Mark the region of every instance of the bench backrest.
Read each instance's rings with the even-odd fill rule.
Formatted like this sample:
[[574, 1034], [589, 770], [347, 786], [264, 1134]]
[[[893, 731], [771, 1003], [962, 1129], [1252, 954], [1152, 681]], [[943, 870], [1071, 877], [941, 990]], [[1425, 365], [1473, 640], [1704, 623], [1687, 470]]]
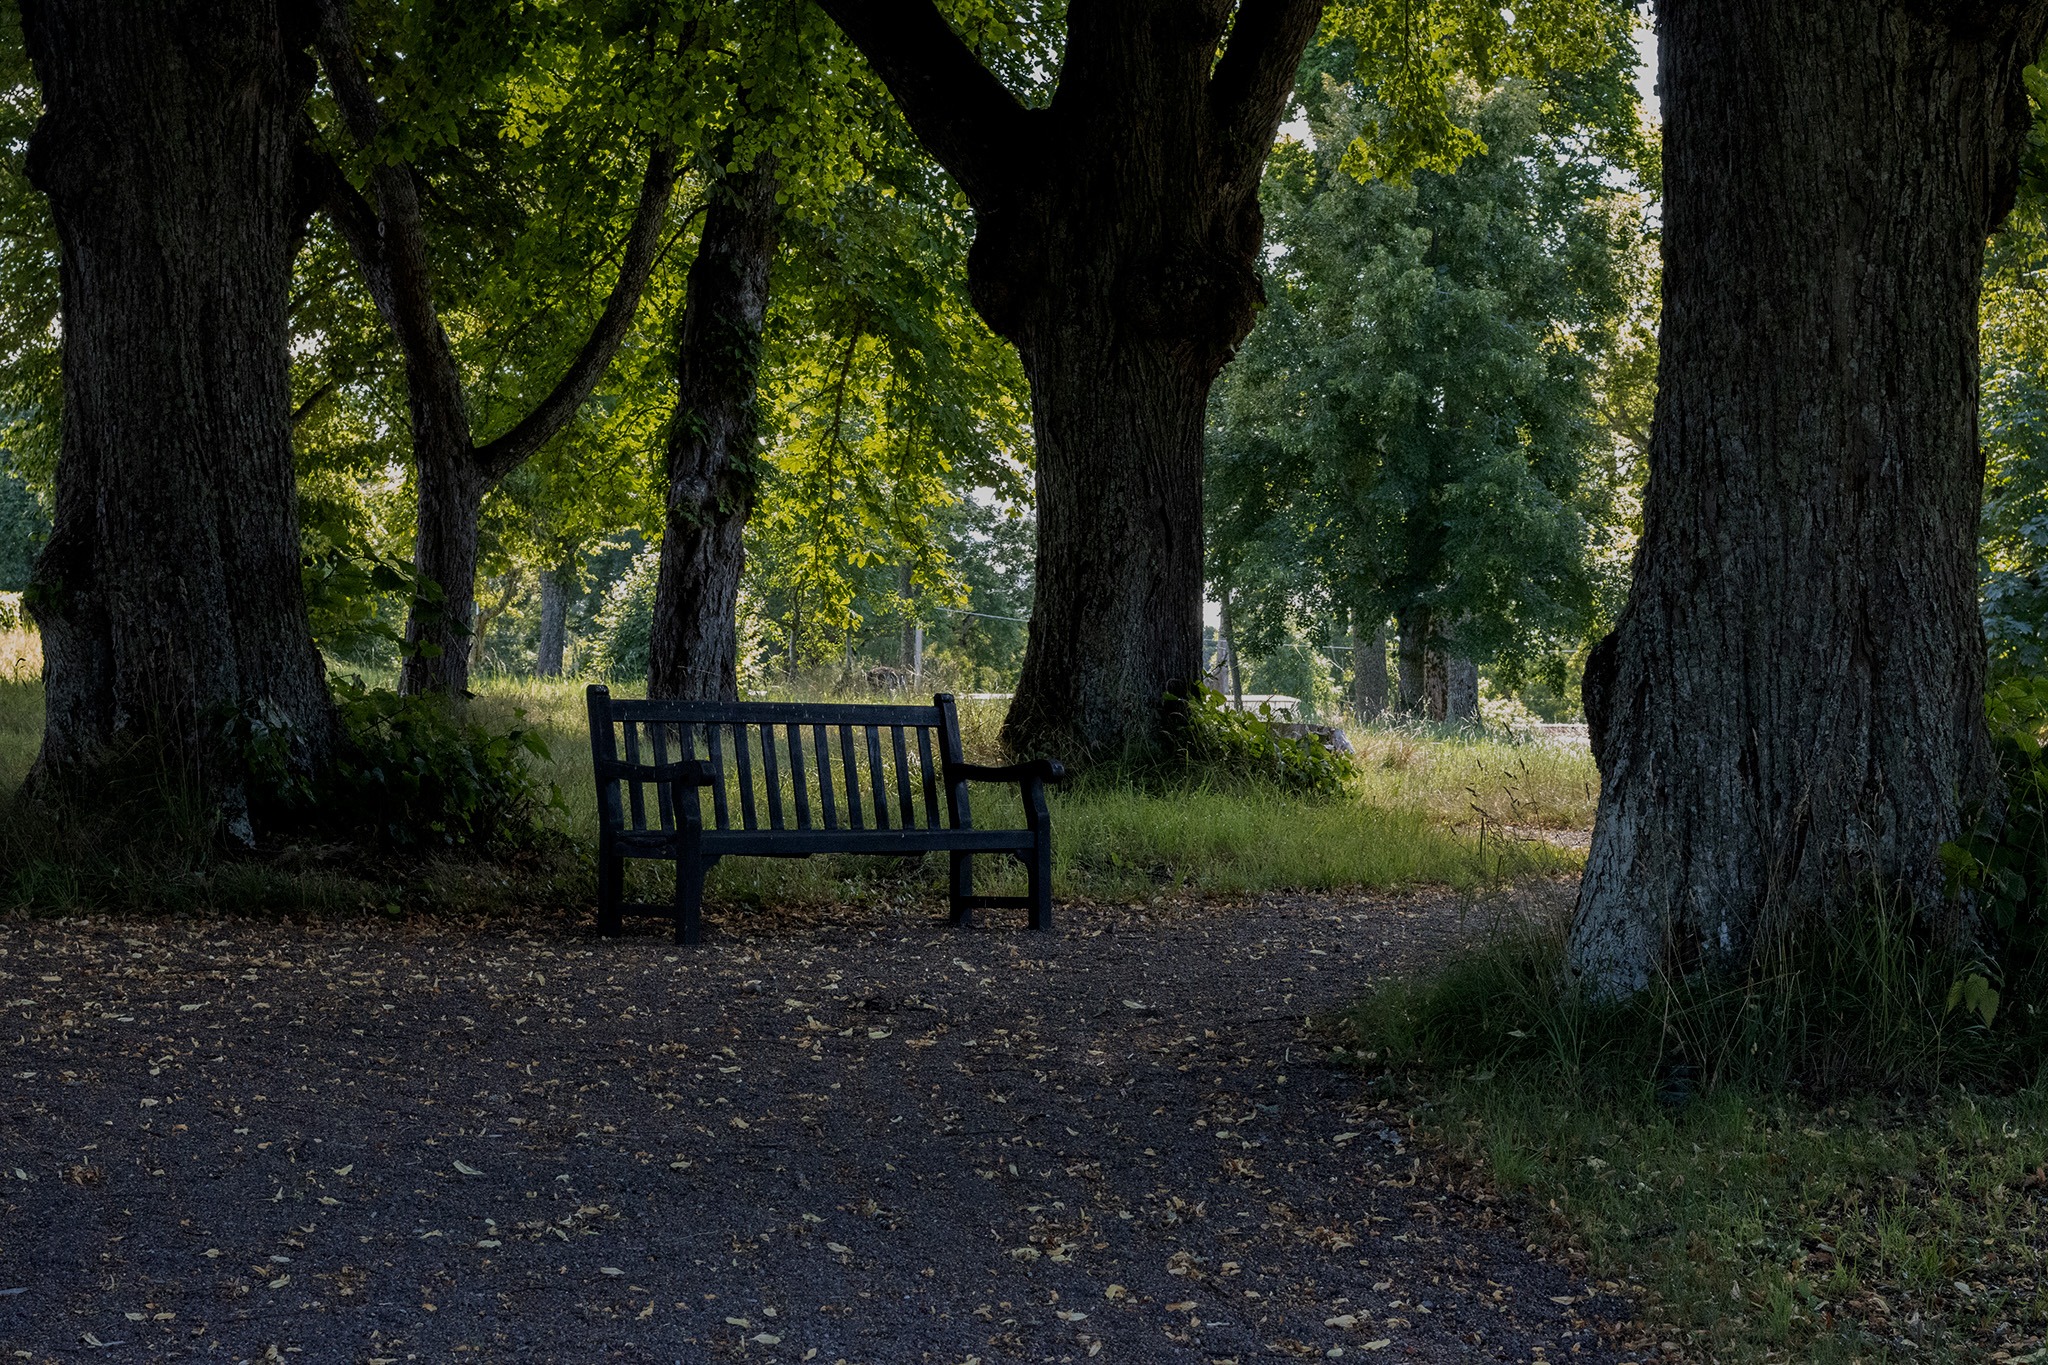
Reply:
[[[715, 782], [699, 798], [699, 817], [705, 831], [824, 831], [971, 828], [965, 780], [948, 781], [946, 772], [964, 762], [954, 698], [940, 693], [931, 706], [689, 701], [614, 699], [601, 684], [586, 689], [595, 759], [661, 765], [694, 758], [710, 762]], [[675, 829], [672, 787], [663, 781], [620, 779], [599, 784], [600, 817], [623, 831]]]

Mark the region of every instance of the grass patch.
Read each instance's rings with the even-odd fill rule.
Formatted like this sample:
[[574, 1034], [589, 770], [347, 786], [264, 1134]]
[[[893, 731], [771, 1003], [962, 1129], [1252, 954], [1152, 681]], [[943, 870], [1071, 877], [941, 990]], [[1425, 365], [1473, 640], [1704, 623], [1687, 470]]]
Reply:
[[2009, 983], [2008, 1012], [1995, 1029], [1948, 1001], [1948, 987], [1965, 966], [1912, 943], [1888, 906], [1838, 935], [1815, 935], [1744, 988], [1668, 982], [1628, 1009], [1601, 1009], [1560, 988], [1565, 906], [1502, 915], [1489, 938], [1424, 979], [1391, 985], [1363, 1003], [1352, 1021], [1357, 1059], [1409, 1093], [1450, 1155], [1483, 1167], [1495, 1184], [1587, 1257], [1594, 1274], [1633, 1279], [1649, 1292], [1649, 1310], [1699, 1358], [1723, 1361], [2048, 1360], [2048, 1237], [2048, 1094], [2036, 983]]
[[[1510, 879], [1575, 871], [1581, 855], [1510, 831], [1566, 827], [1579, 818], [1594, 770], [1584, 753], [1423, 730], [1362, 731], [1360, 773], [1343, 796], [1316, 800], [1262, 788], [1155, 791], [1107, 779], [1051, 793], [1056, 845], [1055, 894], [1065, 900], [1121, 901], [1190, 893], [1229, 895], [1281, 890], [1381, 889], [1426, 883], [1474, 890]], [[469, 710], [486, 728], [505, 729], [522, 714], [550, 751], [540, 776], [560, 791], [563, 805], [549, 817], [560, 836], [546, 847], [494, 860], [367, 858], [357, 850], [288, 847], [255, 859], [215, 861], [168, 840], [124, 870], [29, 839], [0, 852], [0, 910], [220, 908], [240, 912], [361, 907], [400, 913], [433, 906], [460, 915], [519, 907], [585, 915], [594, 896], [595, 800], [582, 684], [487, 677]], [[944, 858], [728, 859], [714, 870], [707, 892], [716, 906], [818, 905], [859, 897], [935, 902], [944, 895]], [[17, 786], [40, 742], [40, 684], [0, 681], [0, 782]], [[971, 761], [999, 762], [1002, 703], [966, 702], [960, 707], [964, 746]], [[1014, 790], [978, 786], [974, 795], [977, 824], [1022, 823]], [[994, 857], [977, 866], [978, 888], [998, 895], [1023, 891], [1022, 869]], [[670, 874], [666, 865], [633, 864], [634, 897], [664, 898]]]
[[[1584, 753], [1443, 732], [1371, 730], [1360, 734], [1361, 775], [1343, 797], [1317, 801], [1264, 788], [1157, 791], [1111, 779], [1049, 792], [1055, 839], [1054, 893], [1058, 898], [1124, 901], [1165, 894], [1385, 888], [1431, 883], [1471, 890], [1510, 879], [1577, 870], [1581, 856], [1538, 840], [1514, 837], [1508, 827], [1568, 828], [1595, 777]], [[863, 893], [938, 899], [944, 892], [945, 858], [900, 861], [826, 856], [801, 860], [729, 859], [713, 870], [706, 889], [711, 898], [750, 904], [816, 904]], [[522, 711], [550, 745], [553, 779], [563, 793], [566, 829], [580, 847], [595, 844], [595, 793], [581, 684], [505, 679], [486, 682], [477, 705], [496, 710], [496, 725]], [[1003, 702], [967, 701], [959, 705], [963, 747], [972, 762], [1000, 763]], [[1023, 823], [1014, 789], [977, 785], [973, 793], [976, 823], [986, 826]], [[1025, 879], [1014, 863], [987, 857], [977, 862], [977, 887], [995, 894], [1022, 894]], [[659, 897], [666, 868], [633, 868], [639, 896]]]
[[43, 689], [39, 678], [11, 677], [0, 673], [0, 793], [10, 793], [19, 787], [29, 772], [41, 743], [44, 713]]

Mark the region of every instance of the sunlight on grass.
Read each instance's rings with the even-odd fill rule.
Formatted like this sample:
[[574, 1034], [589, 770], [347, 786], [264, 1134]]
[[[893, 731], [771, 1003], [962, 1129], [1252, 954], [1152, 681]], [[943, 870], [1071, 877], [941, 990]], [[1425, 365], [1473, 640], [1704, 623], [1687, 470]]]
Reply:
[[24, 780], [32, 764], [41, 741], [44, 710], [44, 693], [39, 676], [11, 677], [0, 675], [0, 794], [11, 792]]
[[[1567, 828], [1586, 805], [1593, 765], [1584, 752], [1462, 736], [1371, 730], [1361, 733], [1361, 775], [1346, 798], [1318, 802], [1263, 790], [1154, 793], [1130, 787], [1088, 785], [1050, 794], [1055, 842], [1054, 886], [1057, 897], [1123, 900], [1176, 891], [1228, 895], [1274, 890], [1322, 890], [1439, 884], [1469, 889], [1508, 878], [1576, 870], [1580, 855], [1538, 841], [1502, 837], [1502, 827]], [[711, 874], [709, 894], [751, 902], [816, 902], [880, 879], [909, 894], [941, 895], [945, 859], [935, 854], [918, 863], [844, 857], [726, 860]], [[496, 678], [485, 683], [478, 705], [498, 724], [512, 723], [517, 712], [544, 735], [574, 838], [594, 843], [597, 818], [582, 684]], [[960, 706], [963, 746], [972, 760], [999, 762], [1002, 702], [965, 702]], [[976, 786], [973, 795], [976, 823], [986, 827], [1022, 824], [1014, 788]], [[1006, 859], [978, 859], [978, 888], [999, 894], [1022, 892], [1022, 873]], [[639, 870], [643, 895], [658, 896], [666, 868]], [[1490, 812], [1483, 828], [1474, 805]]]
[[[1263, 789], [1161, 791], [1097, 781], [1050, 793], [1055, 839], [1054, 894], [1068, 900], [1131, 900], [1178, 894], [1242, 895], [1268, 891], [1378, 889], [1427, 884], [1466, 889], [1576, 870], [1581, 854], [1522, 834], [1565, 828], [1590, 818], [1591, 761], [1582, 752], [1459, 735], [1373, 727], [1359, 733], [1360, 774], [1341, 798], [1314, 800]], [[547, 863], [508, 880], [487, 864], [449, 863], [406, 870], [359, 860], [276, 887], [278, 906], [330, 901], [406, 907], [448, 903], [487, 912], [494, 898], [521, 897], [581, 911], [591, 892], [597, 821], [583, 683], [495, 677], [480, 679], [472, 714], [491, 729], [530, 726], [548, 745], [547, 778], [561, 794], [560, 811], [551, 818], [565, 837]], [[816, 904], [872, 895], [930, 901], [943, 896], [945, 857], [920, 858], [728, 859], [713, 870], [711, 900], [735, 905]], [[41, 683], [0, 680], [0, 783], [10, 790], [27, 773], [41, 735]], [[286, 869], [229, 864], [193, 885], [200, 903], [215, 893], [245, 908], [264, 903], [263, 880]], [[962, 703], [962, 742], [971, 761], [1000, 762], [1001, 702]], [[984, 828], [1022, 824], [1015, 788], [976, 785], [973, 795], [976, 823]], [[1022, 892], [1022, 870], [1005, 858], [977, 859], [977, 888], [987, 894]], [[666, 864], [634, 864], [635, 896], [666, 900], [673, 872]], [[54, 866], [33, 891], [18, 883], [13, 899], [36, 904], [75, 902]], [[139, 883], [115, 897], [122, 904], [144, 904], [147, 890]], [[323, 875], [336, 881], [332, 894], [313, 884]], [[370, 675], [367, 684], [390, 687], [394, 678]]]

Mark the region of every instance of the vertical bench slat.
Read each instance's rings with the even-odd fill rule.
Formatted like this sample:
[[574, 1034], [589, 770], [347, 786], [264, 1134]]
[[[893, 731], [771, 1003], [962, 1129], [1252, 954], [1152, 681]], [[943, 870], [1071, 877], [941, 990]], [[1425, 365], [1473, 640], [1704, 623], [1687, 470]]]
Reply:
[[776, 737], [774, 723], [764, 723], [759, 727], [763, 774], [770, 825], [771, 829], [780, 830], [784, 827]]
[[757, 824], [751, 761], [749, 750], [749, 727], [742, 723], [735, 723], [730, 727], [734, 752], [744, 831], [755, 831]]
[[940, 811], [931, 741], [931, 727], [918, 727], [917, 731], [920, 763], [925, 803], [927, 828], [938, 829], [946, 827]]
[[891, 727], [897, 782], [901, 828], [910, 829], [917, 827], [910, 778], [908, 754], [903, 729], [899, 724]]
[[852, 733], [854, 727], [848, 724], [841, 724], [835, 727], [839, 730], [844, 768], [844, 778], [850, 830], [860, 830], [864, 829], [857, 763]]
[[869, 725], [864, 727], [869, 765], [870, 786], [874, 803], [875, 817], [875, 827], [879, 830], [885, 830], [889, 828], [885, 770], [880, 747], [877, 726]]
[[[638, 831], [646, 828], [642, 783], [629, 780], [626, 785], [628, 795], [632, 829]], [[624, 737], [624, 749], [626, 761], [635, 764], [642, 762], [636, 724], [629, 719], [622, 722]]]
[[820, 798], [825, 830], [829, 831], [838, 829], [830, 750], [826, 735], [827, 726], [815, 723], [811, 728], [818, 767]]
[[791, 724], [786, 727], [794, 793], [797, 828], [807, 830], [812, 828], [800, 724]]
[[[944, 766], [949, 769], [964, 764], [964, 754], [959, 735], [956, 706], [951, 695], [942, 695], [939, 700], [942, 725], [939, 736]], [[953, 828], [964, 829], [973, 828], [968, 786], [964, 778], [949, 778], [946, 784], [949, 812]]]
[[723, 831], [730, 829], [728, 811], [726, 773], [722, 732], [723, 726], [707, 723], [704, 727], [709, 758], [716, 780], [713, 790], [715, 825], [718, 830]]
[[[654, 784], [660, 828], [665, 831], [672, 830], [676, 827], [677, 814], [674, 810], [670, 786], [663, 781]], [[661, 722], [648, 722], [647, 727], [654, 763], [664, 766], [667, 762], [667, 733], [670, 726]]]

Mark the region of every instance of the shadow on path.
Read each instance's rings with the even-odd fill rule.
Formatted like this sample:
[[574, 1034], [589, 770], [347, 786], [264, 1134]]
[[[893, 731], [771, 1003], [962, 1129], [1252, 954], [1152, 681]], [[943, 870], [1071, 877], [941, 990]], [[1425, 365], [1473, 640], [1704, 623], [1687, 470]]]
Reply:
[[713, 920], [706, 945], [683, 951], [652, 935], [601, 943], [579, 931], [481, 933], [422, 926], [97, 921], [0, 925], [0, 1344], [36, 1359], [806, 1361], [902, 1365], [927, 1361], [1622, 1360], [1593, 1324], [1627, 1315], [1418, 1177], [1402, 1119], [1326, 1055], [1310, 1021], [1458, 931], [1452, 897], [1270, 897], [1246, 904], [1065, 911], [1060, 934], [1037, 936], [1004, 925], [969, 933], [872, 908], [835, 919]]

